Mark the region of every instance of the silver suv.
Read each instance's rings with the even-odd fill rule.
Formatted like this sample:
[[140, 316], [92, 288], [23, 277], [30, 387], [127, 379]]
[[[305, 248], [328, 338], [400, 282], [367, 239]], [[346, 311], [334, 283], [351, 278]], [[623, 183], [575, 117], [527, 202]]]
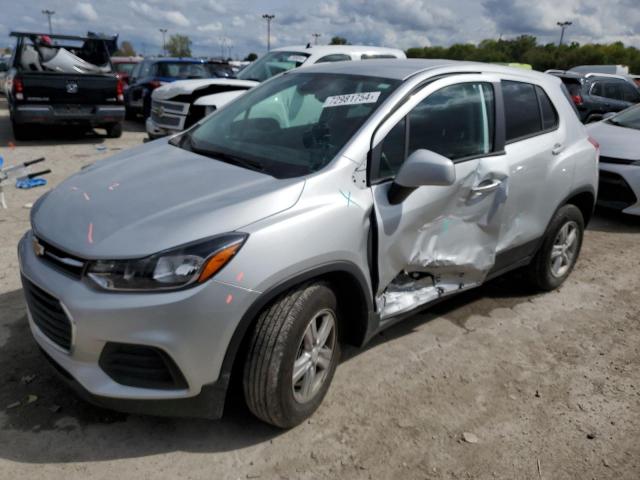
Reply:
[[476, 286], [507, 271], [524, 266], [532, 282], [543, 291], [556, 288], [568, 277], [577, 259], [596, 196], [598, 147], [587, 135], [555, 76], [492, 65], [443, 61], [377, 60], [326, 64], [288, 72], [260, 85], [182, 134], [134, 148], [82, 170], [41, 198], [32, 208], [31, 229], [20, 242], [19, 254], [31, 330], [42, 350], [66, 380], [93, 403], [138, 413], [220, 417], [232, 373], [240, 376], [248, 406], [260, 419], [283, 428], [298, 424], [314, 412], [327, 392], [340, 356], [340, 343], [362, 345], [378, 332], [435, 301]]

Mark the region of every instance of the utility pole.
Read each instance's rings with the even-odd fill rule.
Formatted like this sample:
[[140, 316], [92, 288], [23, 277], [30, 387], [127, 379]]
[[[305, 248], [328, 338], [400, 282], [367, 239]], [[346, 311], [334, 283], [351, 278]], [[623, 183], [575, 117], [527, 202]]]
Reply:
[[163, 56], [166, 56], [166, 47], [165, 36], [168, 30], [169, 29], [164, 28], [160, 28], [159, 30], [162, 34], [162, 46]]
[[572, 25], [572, 21], [567, 21], [563, 22], [557, 22], [557, 25], [561, 27], [561, 34], [559, 42], [558, 47], [562, 46], [565, 30], [568, 26]]
[[47, 9], [43, 9], [45, 10], [42, 10], [42, 14], [46, 15], [48, 19], [49, 33], [51, 36], [52, 32], [52, 25], [51, 18], [55, 13], [55, 11]]
[[312, 35], [314, 38], [314, 44], [317, 45], [318, 45], [318, 38], [322, 35], [318, 33], [312, 33]]
[[275, 17], [275, 15], [271, 14], [263, 14], [261, 17], [267, 21], [267, 49], [269, 52], [270, 48], [270, 28], [271, 22]]

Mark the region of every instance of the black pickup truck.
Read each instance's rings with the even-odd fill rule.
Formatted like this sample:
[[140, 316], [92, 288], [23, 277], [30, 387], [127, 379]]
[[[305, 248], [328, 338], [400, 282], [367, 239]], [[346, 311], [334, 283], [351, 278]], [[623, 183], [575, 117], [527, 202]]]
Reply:
[[109, 137], [120, 137], [125, 111], [123, 100], [124, 86], [117, 76], [110, 61], [110, 53], [118, 37], [106, 37], [90, 34], [86, 37], [23, 32], [11, 32], [11, 36], [16, 37], [17, 41], [7, 77], [7, 91], [11, 122], [15, 138], [23, 141], [33, 137], [39, 125], [65, 125], [89, 128], [105, 128]]

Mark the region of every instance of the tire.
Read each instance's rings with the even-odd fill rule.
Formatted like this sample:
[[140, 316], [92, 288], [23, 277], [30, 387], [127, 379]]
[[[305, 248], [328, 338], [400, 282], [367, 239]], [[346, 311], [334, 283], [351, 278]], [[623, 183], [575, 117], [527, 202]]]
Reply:
[[[243, 389], [246, 402], [252, 413], [265, 422], [281, 428], [290, 428], [299, 424], [314, 413], [321, 403], [331, 383], [340, 355], [336, 295], [324, 282], [304, 285], [291, 290], [261, 312], [250, 340], [243, 375]], [[310, 350], [311, 321], [322, 329], [325, 321], [331, 323], [333, 319], [333, 330], [329, 332], [324, 346], [316, 344]], [[294, 363], [298, 363], [300, 372], [306, 372], [294, 381]], [[328, 358], [327, 345], [332, 347], [332, 354]], [[315, 338], [319, 339], [322, 332], [318, 331]]]
[[116, 123], [114, 124], [110, 124], [105, 126], [107, 133], [107, 137], [112, 138], [119, 138], [122, 136], [123, 126], [122, 128], [122, 123]]
[[[543, 291], [550, 291], [559, 287], [568, 277], [572, 271], [579, 255], [582, 244], [584, 232], [584, 221], [582, 213], [576, 206], [570, 204], [562, 207], [556, 212], [549, 225], [541, 247], [527, 269], [528, 277], [534, 286]], [[568, 247], [571, 232], [575, 232], [575, 238]], [[564, 246], [561, 247], [563, 231], [565, 236]], [[552, 261], [552, 254], [555, 259], [555, 266]], [[559, 254], [561, 249], [564, 254]]]

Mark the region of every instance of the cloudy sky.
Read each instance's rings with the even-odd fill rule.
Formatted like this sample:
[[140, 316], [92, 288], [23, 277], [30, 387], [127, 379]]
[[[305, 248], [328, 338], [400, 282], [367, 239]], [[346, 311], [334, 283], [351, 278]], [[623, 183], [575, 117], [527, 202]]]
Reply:
[[148, 54], [159, 53], [163, 39], [157, 28], [167, 28], [170, 33], [188, 34], [193, 41], [193, 53], [197, 55], [220, 55], [222, 38], [234, 57], [243, 56], [250, 52], [263, 53], [266, 49], [266, 24], [261, 18], [262, 13], [273, 13], [276, 17], [272, 25], [272, 46], [303, 44], [313, 40], [312, 33], [321, 33], [320, 43], [327, 42], [334, 35], [344, 36], [352, 43], [401, 47], [436, 45], [448, 45], [458, 42], [476, 42], [485, 38], [508, 38], [522, 34], [536, 34], [543, 42], [557, 41], [559, 33], [556, 21], [567, 20], [574, 22], [567, 32], [567, 39], [583, 42], [607, 42], [620, 40], [640, 48], [640, 0], [332, 0], [103, 0], [99, 2], [87, 0], [29, 0], [26, 4], [18, 1], [2, 0], [3, 5], [0, 20], [0, 46], [9, 45], [9, 30], [45, 31], [48, 27], [42, 9], [54, 9], [53, 28], [55, 33], [80, 34], [88, 30], [120, 35], [120, 40], [130, 40], [138, 51]]

